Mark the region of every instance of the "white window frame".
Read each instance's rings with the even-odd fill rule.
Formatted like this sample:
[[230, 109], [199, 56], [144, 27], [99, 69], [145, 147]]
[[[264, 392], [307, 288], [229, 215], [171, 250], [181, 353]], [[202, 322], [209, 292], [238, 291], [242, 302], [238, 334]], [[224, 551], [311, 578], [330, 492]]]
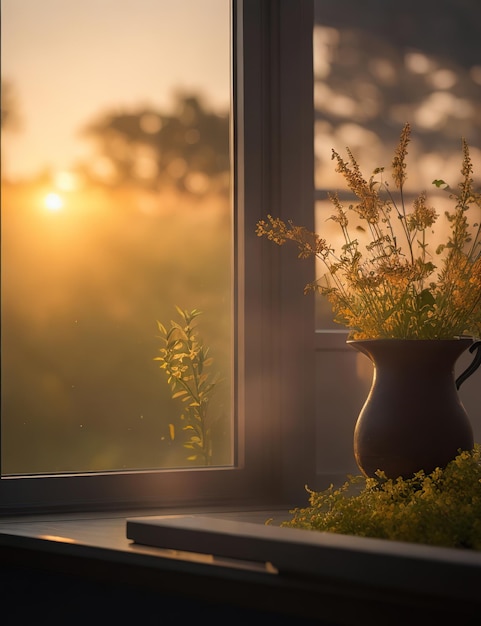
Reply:
[[299, 263], [291, 251], [278, 248], [255, 236], [255, 224], [269, 212], [313, 227], [314, 216], [312, 58], [313, 7], [312, 0], [232, 0], [233, 74], [233, 117], [235, 237], [234, 261], [235, 271], [235, 436], [237, 444], [234, 467], [13, 477], [2, 477], [0, 481], [0, 514], [207, 505], [301, 504], [305, 501], [304, 484], [312, 484], [315, 474], [315, 405], [314, 298], [303, 296], [303, 286], [314, 277], [313, 262]]

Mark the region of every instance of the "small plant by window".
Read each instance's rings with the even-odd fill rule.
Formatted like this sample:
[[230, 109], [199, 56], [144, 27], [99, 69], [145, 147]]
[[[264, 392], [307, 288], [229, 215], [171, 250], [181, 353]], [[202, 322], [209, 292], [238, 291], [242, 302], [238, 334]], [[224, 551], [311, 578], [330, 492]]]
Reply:
[[[212, 465], [212, 440], [208, 412], [210, 400], [216, 386], [220, 381], [218, 374], [212, 375], [208, 370], [214, 360], [209, 355], [209, 348], [204, 346], [194, 320], [203, 313], [197, 309], [189, 311], [176, 307], [177, 312], [181, 319], [181, 323], [171, 320], [169, 329], [158, 321], [161, 341], [165, 344], [160, 350], [160, 355], [154, 359], [159, 361], [160, 368], [164, 370], [171, 389], [172, 399], [180, 399], [185, 408], [180, 418], [184, 423], [183, 430], [189, 434], [183, 445], [191, 452], [186, 460], [206, 465]], [[171, 439], [176, 438], [175, 427], [173, 423], [169, 424]]]
[[318, 492], [306, 488], [309, 494], [309, 507], [291, 510], [292, 519], [282, 522], [280, 526], [304, 529], [449, 547], [481, 550], [481, 444], [475, 444], [473, 451], [463, 451], [443, 469], [438, 468], [429, 474], [419, 471], [411, 478], [386, 479], [382, 472], [378, 472], [376, 478], [366, 478], [362, 476], [350, 476], [339, 489], [332, 485], [326, 490]]

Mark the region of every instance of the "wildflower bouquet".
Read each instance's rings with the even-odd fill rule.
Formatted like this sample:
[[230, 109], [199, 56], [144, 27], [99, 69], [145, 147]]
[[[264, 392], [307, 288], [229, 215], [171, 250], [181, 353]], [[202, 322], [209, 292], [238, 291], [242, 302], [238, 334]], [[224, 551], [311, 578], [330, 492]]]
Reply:
[[[300, 258], [317, 257], [327, 271], [318, 279], [305, 287], [305, 292], [317, 291], [328, 299], [334, 312], [334, 321], [349, 328], [351, 339], [392, 338], [425, 339], [450, 339], [460, 335], [481, 336], [481, 194], [473, 189], [473, 169], [468, 145], [463, 138], [462, 178], [457, 193], [451, 191], [443, 180], [435, 180], [432, 184], [448, 190], [455, 207], [445, 213], [449, 229], [447, 239], [433, 250], [431, 241], [435, 223], [440, 216], [436, 210], [428, 206], [426, 191], [421, 193], [407, 206], [405, 187], [407, 176], [406, 160], [410, 138], [410, 124], [405, 124], [392, 160], [392, 176], [397, 193], [392, 192], [388, 181], [383, 178], [384, 168], [378, 168], [368, 180], [364, 177], [356, 160], [348, 147], [346, 161], [334, 149], [331, 156], [337, 163], [336, 169], [344, 178], [357, 200], [345, 208], [336, 193], [328, 195], [336, 212], [331, 217], [342, 233], [342, 246], [337, 250], [321, 236], [301, 226], [271, 216], [257, 223], [256, 233], [282, 246], [289, 240], [297, 245]], [[361, 238], [366, 235], [369, 239], [363, 243]]]

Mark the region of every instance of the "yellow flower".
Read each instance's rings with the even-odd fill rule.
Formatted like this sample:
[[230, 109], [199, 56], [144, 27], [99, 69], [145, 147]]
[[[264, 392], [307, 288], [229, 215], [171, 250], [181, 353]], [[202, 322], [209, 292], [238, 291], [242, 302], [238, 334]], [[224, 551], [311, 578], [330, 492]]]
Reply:
[[[299, 259], [315, 257], [321, 261], [325, 271], [317, 280], [305, 286], [304, 293], [317, 291], [330, 302], [336, 322], [350, 329], [352, 338], [450, 338], [461, 335], [481, 335], [481, 220], [475, 214], [471, 223], [468, 218], [469, 207], [474, 204], [474, 211], [481, 209], [481, 194], [473, 190], [472, 165], [467, 144], [462, 140], [463, 153], [462, 176], [458, 194], [451, 193], [454, 209], [445, 213], [450, 230], [446, 242], [431, 251], [429, 236], [439, 217], [435, 209], [428, 206], [426, 192], [419, 193], [409, 208], [405, 203], [404, 184], [407, 178], [407, 157], [410, 138], [410, 124], [404, 124], [392, 163], [392, 175], [399, 192], [399, 199], [395, 199], [388, 186], [382, 179], [384, 168], [377, 168], [371, 178], [364, 177], [354, 156], [347, 147], [347, 161], [332, 149], [332, 159], [336, 161], [336, 169], [345, 179], [356, 200], [345, 209], [336, 193], [329, 193], [328, 197], [336, 210], [331, 218], [339, 227], [344, 242], [337, 250], [322, 235], [290, 222], [269, 215], [257, 223], [256, 233], [281, 246], [290, 241], [297, 246]], [[367, 243], [362, 243], [349, 232], [349, 212], [355, 213], [356, 225], [361, 219], [361, 229], [371, 237]], [[434, 184], [445, 187], [444, 181], [435, 179]]]

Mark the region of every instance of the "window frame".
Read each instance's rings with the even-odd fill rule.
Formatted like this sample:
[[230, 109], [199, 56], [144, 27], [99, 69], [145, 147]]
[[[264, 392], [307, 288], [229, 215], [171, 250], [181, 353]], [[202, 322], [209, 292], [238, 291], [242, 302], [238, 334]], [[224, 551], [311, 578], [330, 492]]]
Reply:
[[296, 262], [292, 252], [267, 244], [255, 235], [256, 222], [271, 213], [313, 226], [314, 216], [312, 57], [313, 1], [309, 0], [231, 0], [231, 17], [233, 61], [233, 194], [235, 242], [234, 246], [235, 376], [234, 410], [236, 449], [234, 467], [2, 477], [0, 481], [0, 515], [39, 512], [125, 509], [172, 506], [281, 504], [296, 505], [305, 499], [304, 485], [312, 481], [315, 474], [315, 390], [314, 299], [303, 296], [303, 285], [313, 279], [314, 264]]

